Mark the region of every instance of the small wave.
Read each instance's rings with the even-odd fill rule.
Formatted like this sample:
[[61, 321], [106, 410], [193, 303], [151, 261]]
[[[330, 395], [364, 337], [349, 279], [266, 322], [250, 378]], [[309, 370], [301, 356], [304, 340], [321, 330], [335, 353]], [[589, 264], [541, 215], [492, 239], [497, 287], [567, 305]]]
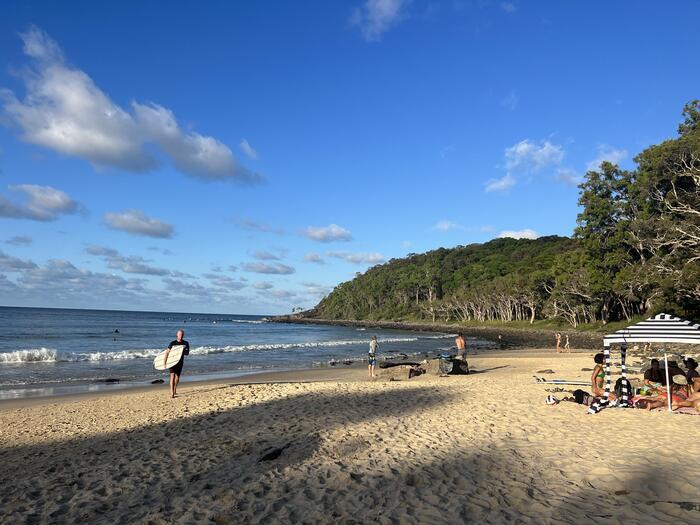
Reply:
[[[37, 363], [64, 362], [101, 361], [107, 361], [155, 358], [164, 349], [137, 349], [109, 352], [65, 352], [47, 348], [39, 348], [37, 349], [26, 349], [10, 352], [0, 353], [0, 364]], [[343, 340], [294, 343], [281, 343], [217, 346], [199, 346], [191, 349], [190, 355], [204, 355], [239, 352], [296, 349], [302, 348], [306, 349], [335, 347], [368, 343], [364, 340]], [[380, 338], [378, 342], [383, 343], [416, 342], [418, 337]]]
[[[191, 349], [190, 355], [206, 355], [220, 353], [275, 350], [280, 350], [302, 348], [319, 348], [334, 347], [361, 344], [367, 344], [366, 340], [337, 340], [335, 341], [325, 341], [298, 343], [285, 343], [257, 344], [233, 346], [214, 347], [208, 346], [202, 346]], [[418, 340], [417, 336], [408, 338], [390, 338], [378, 339], [379, 343], [413, 342]]]
[[56, 362], [58, 353], [55, 349], [45, 348], [44, 347], [36, 349], [28, 349], [5, 353], [0, 353], [0, 363], [17, 363], [40, 362]]

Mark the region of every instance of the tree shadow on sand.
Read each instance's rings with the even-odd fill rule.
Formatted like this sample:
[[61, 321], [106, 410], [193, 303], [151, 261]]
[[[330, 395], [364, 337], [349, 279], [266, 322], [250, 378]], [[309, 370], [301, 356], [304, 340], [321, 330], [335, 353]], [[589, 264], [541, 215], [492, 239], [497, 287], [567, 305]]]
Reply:
[[[584, 446], [564, 459], [542, 451], [542, 441], [526, 432], [550, 432], [535, 425], [524, 433], [490, 432], [488, 423], [463, 440], [447, 427], [465, 406], [450, 387], [421, 385], [363, 393], [343, 388], [298, 394], [231, 409], [212, 408], [211, 412], [120, 432], [41, 445], [6, 447], [0, 451], [0, 520], [4, 523], [176, 523], [282, 523], [297, 522], [320, 523], [603, 523], [616, 522], [645, 523], [664, 521], [683, 523], [700, 522], [700, 513], [690, 492], [675, 495], [669, 476], [681, 476], [676, 467], [687, 464], [669, 456], [666, 464], [629, 456], [617, 472]], [[412, 421], [430, 418], [430, 425], [417, 425]], [[194, 397], [205, 394], [208, 389], [185, 393]], [[248, 389], [244, 384], [215, 389]]]
[[[204, 414], [118, 432], [40, 445], [5, 447], [0, 451], [0, 487], [0, 521], [25, 523], [97, 521], [115, 523], [123, 522], [126, 515], [132, 519], [158, 522], [157, 516], [169, 516], [174, 520], [187, 510], [190, 503], [209, 499], [224, 507], [232, 502], [234, 495], [243, 490], [259, 497], [266, 489], [260, 482], [270, 469], [292, 468], [318, 452], [322, 433], [378, 417], [412, 417], [447, 400], [447, 392], [423, 388], [400, 388], [368, 393], [341, 391], [303, 394]], [[278, 456], [266, 461], [262, 456], [281, 450]], [[359, 438], [356, 447], [368, 447], [372, 445]], [[299, 413], [299, 419], [293, 420], [289, 415]], [[224, 388], [248, 388], [232, 385]]]

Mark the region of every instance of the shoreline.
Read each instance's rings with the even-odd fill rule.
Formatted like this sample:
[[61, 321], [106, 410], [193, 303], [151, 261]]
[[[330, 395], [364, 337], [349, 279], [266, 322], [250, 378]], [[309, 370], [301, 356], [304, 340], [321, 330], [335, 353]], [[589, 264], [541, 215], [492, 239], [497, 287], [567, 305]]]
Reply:
[[[357, 376], [358, 369], [366, 373], [366, 361], [355, 361], [347, 365], [340, 363], [336, 366], [308, 367], [289, 369], [275, 369], [248, 371], [244, 373], [236, 373], [232, 371], [230, 375], [225, 373], [182, 376], [178, 391], [190, 390], [202, 386], [242, 385], [337, 381], [362, 380], [363, 376]], [[105, 384], [87, 383], [81, 387], [67, 386], [66, 391], [74, 387], [80, 390], [35, 395], [0, 398], [0, 411], [37, 405], [69, 403], [76, 400], [90, 399], [135, 393], [147, 393], [162, 389], [165, 393], [170, 388], [167, 380], [162, 383], [126, 383]], [[492, 358], [525, 357], [534, 351], [528, 348], [511, 348], [500, 350], [488, 350], [472, 351], [469, 358], [494, 357]]]
[[[347, 377], [350, 371], [364, 365], [353, 364], [344, 367], [330, 368], [321, 367], [278, 370], [256, 371], [228, 376], [222, 374], [218, 377], [207, 377], [200, 379], [195, 375], [189, 376], [183, 375], [177, 391], [185, 391], [204, 386], [258, 384], [341, 380]], [[114, 396], [153, 392], [159, 389], [169, 393], [169, 385], [166, 381], [162, 383], [150, 383], [102, 385], [94, 390], [46, 394], [31, 396], [4, 398], [0, 399], [0, 411], [37, 405], [70, 403], [77, 400], [92, 399]], [[85, 386], [95, 386], [94, 382]]]
[[578, 331], [574, 329], [560, 330], [552, 330], [491, 326], [467, 326], [439, 323], [430, 323], [391, 321], [348, 320], [334, 320], [303, 317], [296, 315], [266, 317], [266, 322], [293, 324], [309, 324], [372, 328], [449, 333], [462, 332], [469, 337], [475, 337], [497, 343], [499, 333], [506, 348], [518, 347], [529, 348], [554, 348], [554, 335], [556, 331], [570, 334], [572, 349], [593, 350], [602, 348], [603, 334]]

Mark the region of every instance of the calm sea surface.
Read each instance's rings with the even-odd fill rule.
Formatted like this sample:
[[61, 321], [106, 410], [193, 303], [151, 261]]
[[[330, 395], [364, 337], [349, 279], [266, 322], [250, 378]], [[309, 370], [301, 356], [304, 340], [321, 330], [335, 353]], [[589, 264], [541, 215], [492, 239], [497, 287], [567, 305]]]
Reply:
[[[173, 340], [178, 329], [182, 328], [191, 347], [191, 354], [186, 360], [183, 380], [228, 377], [259, 371], [327, 366], [337, 361], [362, 359], [366, 354], [370, 335], [378, 335], [381, 355], [388, 356], [403, 352], [410, 355], [445, 351], [452, 346], [452, 338], [447, 334], [386, 330], [371, 330], [321, 325], [298, 325], [263, 322], [261, 316], [26, 308], [0, 307], [0, 398], [20, 397], [114, 388], [147, 384], [156, 379], [166, 378], [166, 374], [153, 369], [153, 358]], [[491, 342], [472, 340], [470, 346], [488, 348]], [[106, 380], [119, 379], [118, 384]]]

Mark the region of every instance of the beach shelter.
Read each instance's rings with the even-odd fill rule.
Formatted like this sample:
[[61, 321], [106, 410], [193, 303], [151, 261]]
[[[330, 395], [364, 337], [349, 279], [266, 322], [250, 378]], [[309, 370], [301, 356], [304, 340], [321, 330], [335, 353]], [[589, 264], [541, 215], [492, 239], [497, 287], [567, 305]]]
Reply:
[[655, 316], [615, 332], [604, 337], [604, 346], [608, 347], [612, 344], [651, 343], [677, 343], [700, 344], [700, 325], [668, 314], [661, 313]]
[[[613, 344], [619, 344], [623, 347], [632, 343], [673, 343], [700, 344], [700, 324], [662, 313], [615, 332], [604, 337], [604, 346], [606, 350], [606, 356], [609, 356], [609, 347]], [[667, 356], [664, 349], [664, 355], [666, 375], [666, 384], [670, 385]], [[669, 393], [668, 400], [669, 410], [671, 410], [671, 397]]]

